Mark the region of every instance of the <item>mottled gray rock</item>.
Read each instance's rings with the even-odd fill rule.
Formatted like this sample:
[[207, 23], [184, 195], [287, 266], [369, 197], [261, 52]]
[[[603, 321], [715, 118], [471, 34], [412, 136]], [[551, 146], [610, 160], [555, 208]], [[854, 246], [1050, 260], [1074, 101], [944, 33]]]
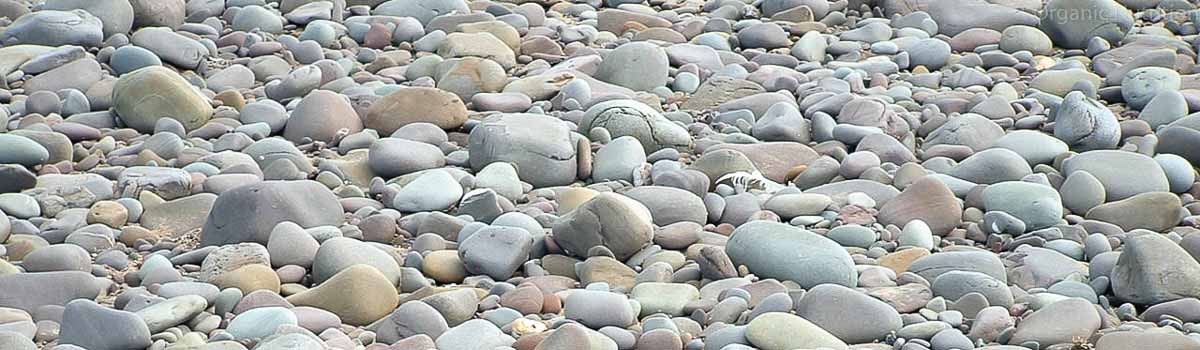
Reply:
[[469, 142], [471, 167], [477, 171], [494, 162], [511, 162], [516, 168], [521, 179], [538, 187], [570, 184], [575, 178], [578, 164], [576, 157], [575, 142], [568, 127], [560, 120], [542, 115], [524, 114], [504, 114], [487, 118], [479, 125], [472, 129]]
[[595, 128], [603, 128], [609, 131], [613, 137], [632, 136], [641, 142], [646, 152], [651, 153], [666, 148], [686, 149], [692, 142], [687, 131], [648, 106], [638, 101], [621, 99], [598, 103], [589, 108], [579, 124], [581, 130], [591, 130]]
[[1169, 68], [1155, 67], [1143, 67], [1128, 72], [1121, 83], [1121, 91], [1125, 102], [1131, 108], [1139, 110], [1148, 105], [1155, 97], [1164, 92], [1179, 90], [1182, 84], [1179, 73]]

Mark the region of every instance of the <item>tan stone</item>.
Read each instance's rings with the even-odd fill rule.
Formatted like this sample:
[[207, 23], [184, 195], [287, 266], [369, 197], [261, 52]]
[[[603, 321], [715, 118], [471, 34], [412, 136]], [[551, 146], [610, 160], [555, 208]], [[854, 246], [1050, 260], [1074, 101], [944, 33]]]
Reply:
[[328, 280], [316, 287], [287, 298], [288, 301], [297, 306], [309, 306], [329, 311], [339, 316], [344, 323], [357, 326], [367, 325], [388, 315], [397, 307], [400, 299], [396, 289], [383, 274], [373, 267], [363, 264], [358, 264], [341, 271]]
[[422, 266], [424, 274], [429, 277], [440, 283], [456, 283], [460, 282], [467, 276], [467, 272], [463, 263], [455, 250], [441, 250], [431, 252], [425, 256]]
[[219, 275], [211, 281], [221, 289], [232, 288], [236, 288], [247, 294], [256, 290], [266, 290], [275, 293], [279, 293], [281, 284], [275, 272], [267, 265], [256, 264], [252, 265], [247, 265], [230, 272]]
[[93, 204], [88, 213], [86, 219], [87, 224], [102, 224], [114, 228], [120, 228], [126, 224], [128, 220], [128, 209], [122, 205], [114, 201], [101, 201]]
[[464, 103], [457, 95], [434, 88], [422, 87], [402, 88], [376, 101], [370, 108], [364, 121], [366, 127], [377, 130], [381, 135], [389, 135], [404, 125], [421, 122], [432, 123], [444, 129], [454, 129], [459, 127], [466, 121], [468, 112]]
[[878, 261], [879, 265], [894, 270], [897, 275], [908, 271], [909, 266], [918, 259], [932, 254], [930, 251], [919, 247], [915, 247], [902, 250], [888, 254], [882, 257]]

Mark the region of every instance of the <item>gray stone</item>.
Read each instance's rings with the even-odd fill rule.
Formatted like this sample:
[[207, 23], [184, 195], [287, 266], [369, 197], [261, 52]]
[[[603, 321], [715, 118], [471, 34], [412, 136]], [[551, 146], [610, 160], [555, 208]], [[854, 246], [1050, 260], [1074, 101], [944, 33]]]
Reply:
[[74, 45], [89, 47], [100, 46], [105, 37], [102, 20], [83, 10], [62, 11], [44, 10], [24, 15], [17, 19], [3, 32], [3, 41], [24, 44], [51, 46]]
[[640, 186], [621, 193], [643, 204], [652, 214], [654, 225], [665, 226], [680, 222], [692, 222], [700, 224], [707, 223], [707, 210], [701, 198], [686, 190], [672, 187], [658, 186]]
[[130, 39], [133, 44], [153, 52], [164, 61], [184, 69], [195, 69], [210, 56], [209, 49], [199, 42], [181, 34], [176, 33], [168, 28], [158, 27], [148, 27], [136, 31]]
[[630, 306], [628, 299], [623, 295], [604, 291], [582, 290], [573, 290], [563, 304], [565, 318], [577, 321], [586, 326], [597, 329], [607, 326], [626, 327], [636, 322], [636, 315]]
[[152, 132], [159, 119], [166, 118], [177, 120], [189, 131], [198, 128], [208, 121], [213, 112], [211, 104], [177, 73], [159, 66], [151, 66], [122, 76], [113, 88], [113, 98], [114, 108], [121, 121], [126, 125], [146, 133]]
[[1007, 343], [1014, 345], [1023, 344], [1030, 341], [1035, 341], [1044, 346], [1074, 342], [1076, 339], [1088, 337], [1101, 327], [1101, 318], [1092, 304], [1083, 299], [1075, 298], [1070, 298], [1049, 305], [1035, 312], [1021, 321]]
[[[769, 350], [818, 349], [848, 350], [848, 346], [844, 342], [815, 324], [798, 316], [782, 312], [770, 312], [758, 316], [746, 326], [744, 340], [759, 349]], [[722, 348], [729, 348], [729, 345]]]
[[376, 175], [388, 179], [424, 170], [438, 168], [445, 166], [445, 157], [440, 149], [433, 145], [404, 139], [387, 137], [380, 139], [371, 144], [367, 164]]
[[1004, 265], [996, 255], [982, 250], [964, 250], [962, 251], [951, 251], [941, 252], [923, 257], [913, 262], [907, 270], [919, 275], [929, 281], [934, 281], [943, 274], [953, 271], [970, 271], [984, 273], [1002, 282], [1007, 283], [1007, 275]]
[[1117, 144], [1121, 139], [1121, 127], [1112, 111], [1105, 107], [1094, 99], [1084, 96], [1084, 92], [1071, 91], [1054, 112], [1055, 118], [1054, 135], [1075, 150], [1081, 152], [1095, 150], [1115, 149]]
[[230, 24], [234, 30], [244, 31], [248, 32], [256, 30], [268, 33], [279, 33], [283, 31], [283, 21], [277, 14], [261, 6], [246, 6], [241, 8], [234, 17]]
[[947, 300], [957, 300], [970, 293], [979, 293], [985, 298], [990, 306], [1011, 307], [1014, 301], [1012, 293], [1004, 282], [983, 273], [971, 271], [949, 271], [937, 277], [932, 283], [931, 287], [934, 296], [941, 297]]
[[236, 316], [229, 323], [227, 330], [235, 339], [258, 339], [265, 338], [276, 333], [276, 329], [284, 325], [297, 325], [298, 321], [295, 314], [289, 309], [282, 307], [261, 307], [246, 311]]
[[620, 46], [605, 55], [594, 76], [599, 80], [631, 89], [637, 91], [648, 91], [666, 84], [670, 67], [667, 54], [662, 48], [647, 42], [632, 42]]
[[58, 339], [59, 344], [68, 344], [75, 345], [91, 350], [110, 350], [141, 349], [151, 346], [150, 332], [143, 320], [134, 313], [108, 308], [89, 300], [76, 300], [67, 304], [63, 312], [60, 333]]
[[436, 340], [437, 349], [444, 350], [459, 350], [490, 349], [512, 345], [516, 341], [511, 336], [504, 334], [502, 330], [487, 320], [479, 319], [474, 319], [450, 329]]
[[1032, 14], [1010, 7], [982, 0], [931, 0], [925, 9], [933, 20], [937, 22], [939, 32], [952, 37], [971, 28], [986, 28], [1001, 31], [1008, 27], [1016, 25], [1037, 26], [1038, 18]]
[[1001, 40], [999, 44], [1001, 50], [1010, 53], [1014, 53], [1020, 51], [1028, 51], [1037, 55], [1047, 55], [1052, 54], [1053, 44], [1050, 38], [1038, 28], [1030, 26], [1014, 26], [1005, 29], [1002, 33]]
[[400, 267], [395, 260], [389, 254], [366, 243], [351, 238], [341, 237], [336, 237], [323, 241], [313, 260], [312, 273], [312, 278], [315, 283], [321, 283], [332, 278], [338, 273], [355, 265], [364, 264], [375, 268], [394, 285], [400, 281], [401, 273]]
[[533, 244], [530, 233], [523, 229], [506, 227], [490, 226], [476, 231], [458, 245], [458, 253], [468, 273], [484, 274], [496, 280], [506, 280], [514, 275], [517, 269], [528, 260]]
[[392, 203], [392, 207], [403, 212], [443, 211], [449, 208], [463, 198], [464, 191], [462, 187], [448, 171], [440, 169], [433, 169], [417, 174], [416, 179], [403, 187], [400, 191], [396, 193]]
[[1182, 84], [1180, 74], [1171, 69], [1159, 67], [1143, 67], [1128, 72], [1121, 83], [1121, 90], [1124, 101], [1132, 109], [1140, 110], [1147, 106], [1160, 93], [1179, 90]]
[[1014, 130], [1007, 133], [992, 144], [992, 147], [1008, 149], [1013, 151], [1024, 158], [1029, 163], [1031, 167], [1040, 164], [1049, 164], [1053, 162], [1056, 157], [1069, 151], [1068, 145], [1055, 137], [1038, 131], [1030, 130]]
[[0, 153], [0, 163], [24, 165], [30, 167], [46, 163], [49, 159], [50, 155], [47, 149], [33, 140], [25, 137], [8, 134], [0, 134], [0, 147], [6, 151]]
[[309, 138], [315, 141], [329, 142], [337, 138], [339, 133], [351, 134], [361, 131], [363, 127], [362, 121], [347, 98], [337, 93], [321, 90], [314, 90], [304, 97], [292, 112], [287, 121], [283, 136], [290, 141], [299, 144], [303, 138]]
[[89, 273], [77, 271], [62, 271], [58, 272], [26, 273], [0, 275], [0, 307], [10, 307], [32, 312], [45, 305], [65, 305], [69, 302], [76, 299], [95, 299], [109, 284], [106, 280], [96, 279]]
[[633, 170], [638, 169], [646, 163], [646, 152], [639, 140], [630, 136], [622, 136], [613, 140], [596, 152], [594, 157], [592, 177], [594, 181], [602, 181], [621, 180], [633, 182], [634, 178]]
[[446, 321], [436, 309], [419, 300], [405, 302], [386, 318], [374, 324], [372, 328], [377, 334], [378, 340], [384, 343], [394, 343], [407, 338], [418, 335], [426, 335], [435, 340], [450, 328]]
[[[768, 49], [783, 48], [791, 45], [787, 33], [779, 24], [773, 23], [757, 23], [748, 26], [738, 31], [737, 36], [740, 48], [757, 48]], [[886, 35], [890, 37], [890, 27]], [[888, 27], [885, 24], [884, 28]]]
[[621, 99], [597, 103], [588, 109], [579, 125], [579, 130], [591, 130], [595, 128], [603, 128], [609, 131], [613, 137], [631, 136], [639, 140], [647, 153], [651, 153], [666, 148], [686, 149], [691, 143], [691, 139], [687, 131], [648, 106], [638, 101]]
[[573, 255], [584, 257], [592, 247], [602, 246], [611, 251], [617, 259], [624, 261], [650, 243], [653, 236], [653, 225], [650, 211], [642, 204], [626, 196], [609, 193], [602, 193], [585, 202], [574, 210], [558, 219], [553, 228], [556, 243]]
[[[1063, 162], [1062, 173], [1069, 178], [1074, 172], [1085, 171], [1095, 177], [1103, 185], [1106, 202], [1124, 199], [1144, 192], [1167, 192], [1170, 188], [1169, 181], [1161, 166], [1150, 157], [1139, 153], [1110, 150], [1100, 150], [1081, 153], [1072, 157]], [[1116, 168], [1111, 164], [1122, 164]]]
[[478, 172], [493, 162], [505, 162], [513, 164], [517, 169], [521, 179], [537, 187], [564, 185], [571, 183], [576, 177], [578, 163], [576, 159], [575, 143], [567, 126], [560, 120], [543, 115], [525, 114], [504, 114], [487, 118], [480, 124], [472, 129], [469, 141], [471, 167]]
[[812, 288], [800, 299], [795, 308], [797, 314], [845, 342], [853, 344], [867, 343], [884, 340], [891, 333], [899, 330], [903, 324], [899, 313], [889, 305], [864, 293], [837, 284], [824, 284]]
[[1187, 116], [1189, 111], [1188, 104], [1184, 96], [1177, 91], [1172, 91], [1168, 90], [1160, 93], [1149, 101], [1139, 114], [1137, 119], [1145, 121], [1149, 124], [1152, 129], [1156, 129], [1161, 126], [1170, 124]]
[[109, 64], [113, 69], [117, 76], [126, 74], [148, 66], [158, 66], [162, 65], [161, 59], [151, 51], [137, 46], [130, 45], [121, 47], [115, 50], [109, 58]]
[[762, 278], [773, 278], [793, 281], [806, 288], [826, 283], [840, 284], [846, 286], [857, 286], [857, 277], [852, 260], [843, 248], [833, 241], [810, 232], [784, 224], [762, 221], [752, 221], [737, 228], [727, 244], [726, 251], [733, 263], [739, 265], [745, 265], [753, 273]]
[[1161, 166], [1168, 180], [1170, 192], [1177, 193], [1183, 193], [1187, 191], [1192, 187], [1196, 180], [1196, 175], [1195, 171], [1189, 162], [1185, 159], [1177, 155], [1171, 154], [1157, 154], [1154, 158], [1157, 163]]
[[278, 223], [285, 221], [291, 221], [303, 227], [311, 227], [327, 225], [337, 225], [343, 221], [343, 210], [335, 195], [322, 184], [314, 181], [267, 181], [241, 186], [221, 193], [216, 200], [201, 233], [201, 244], [206, 246], [245, 242], [257, 242], [261, 244], [267, 244], [271, 232]]
[[1134, 25], [1134, 19], [1132, 13], [1113, 0], [1052, 0], [1047, 2], [1040, 18], [1040, 26], [1053, 41], [1058, 46], [1070, 49], [1081, 49], [1086, 47], [1090, 38], [1099, 37], [1107, 41], [1115, 43], [1121, 41]]
[[151, 333], [158, 333], [170, 328], [184, 323], [189, 321], [207, 308], [208, 304], [207, 300], [203, 297], [195, 295], [185, 295], [168, 299], [149, 306], [134, 313], [143, 320], [148, 327]]
[[1063, 207], [1062, 200], [1059, 194], [1054, 188], [1044, 185], [1021, 181], [1000, 182], [987, 187], [982, 193], [985, 210], [990, 211], [1000, 211], [1012, 215], [1021, 220], [1029, 231], [1037, 230], [1058, 224], [1063, 214]]
[[974, 183], [981, 184], [992, 184], [1001, 182], [1018, 180], [1032, 173], [1031, 167], [1020, 155], [1007, 149], [997, 148], [992, 148], [973, 154], [953, 168], [948, 175]]
[[411, 17], [416, 19], [420, 22], [422, 26], [428, 25], [431, 20], [435, 17], [454, 12], [468, 14], [470, 10], [464, 0], [418, 0], [414, 1], [402, 0], [391, 0], [378, 5], [374, 10], [374, 14], [379, 15], [402, 17]]
[[938, 70], [944, 67], [950, 58], [951, 48], [949, 44], [942, 40], [936, 39], [923, 39], [904, 46], [901, 49], [909, 54], [909, 67], [924, 66], [930, 70]]

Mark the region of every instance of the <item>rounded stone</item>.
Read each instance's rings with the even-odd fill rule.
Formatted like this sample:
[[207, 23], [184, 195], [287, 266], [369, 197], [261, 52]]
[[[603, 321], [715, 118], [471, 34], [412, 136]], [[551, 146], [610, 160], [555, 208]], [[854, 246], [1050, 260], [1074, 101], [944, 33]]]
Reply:
[[736, 228], [726, 246], [726, 252], [734, 264], [746, 266], [753, 273], [762, 278], [773, 278], [795, 282], [806, 288], [826, 283], [839, 284], [845, 286], [857, 286], [857, 275], [853, 262], [846, 250], [835, 242], [811, 232], [784, 224], [764, 221], [753, 221]]
[[150, 66], [124, 75], [114, 84], [112, 97], [114, 109], [122, 122], [126, 125], [146, 133], [152, 132], [159, 119], [166, 118], [177, 120], [188, 130], [197, 129], [209, 120], [213, 112], [211, 104], [177, 73], [159, 66]]
[[1053, 188], [1045, 185], [1021, 181], [1010, 181], [990, 185], [982, 192], [985, 210], [990, 211], [1000, 211], [1012, 215], [1025, 223], [1027, 230], [1033, 231], [1059, 224], [1063, 214], [1063, 202], [1058, 192]]

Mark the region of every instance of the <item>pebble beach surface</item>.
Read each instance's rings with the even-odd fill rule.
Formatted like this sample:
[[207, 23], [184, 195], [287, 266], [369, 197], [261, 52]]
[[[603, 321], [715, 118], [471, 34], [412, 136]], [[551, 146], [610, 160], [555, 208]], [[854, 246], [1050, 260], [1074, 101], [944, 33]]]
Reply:
[[1200, 193], [1195, 166], [1200, 164], [1200, 8], [1183, 0], [0, 0], [0, 350], [1081, 350], [1200, 350]]

